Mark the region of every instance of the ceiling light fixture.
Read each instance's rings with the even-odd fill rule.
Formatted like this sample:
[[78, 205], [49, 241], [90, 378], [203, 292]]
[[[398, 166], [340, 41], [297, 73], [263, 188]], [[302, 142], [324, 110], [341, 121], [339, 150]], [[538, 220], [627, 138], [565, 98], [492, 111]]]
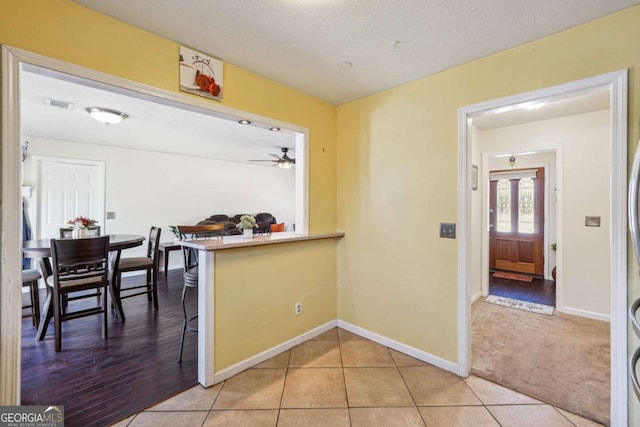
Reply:
[[99, 107], [90, 107], [85, 109], [94, 119], [102, 123], [107, 124], [117, 124], [121, 122], [129, 116], [122, 112], [115, 110]]
[[238, 123], [244, 125], [248, 125], [252, 123], [251, 121], [244, 119], [242, 119], [238, 121]]
[[295, 164], [294, 163], [291, 158], [284, 158], [279, 162], [278, 163], [278, 167], [286, 169], [293, 168], [291, 167]]
[[350, 69], [354, 66], [353, 65], [352, 63], [348, 61], [344, 61], [337, 64], [338, 69], [345, 71]]
[[281, 130], [281, 128], [277, 127], [270, 127], [269, 130], [272, 131], [277, 132]]

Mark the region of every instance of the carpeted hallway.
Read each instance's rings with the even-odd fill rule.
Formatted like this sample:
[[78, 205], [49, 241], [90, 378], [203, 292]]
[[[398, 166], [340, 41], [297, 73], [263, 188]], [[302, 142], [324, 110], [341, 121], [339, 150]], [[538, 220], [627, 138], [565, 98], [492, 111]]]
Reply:
[[552, 316], [537, 314], [486, 303], [481, 298], [472, 305], [472, 374], [479, 376], [563, 409], [576, 413], [609, 426], [610, 404], [610, 346], [609, 323], [555, 312]]

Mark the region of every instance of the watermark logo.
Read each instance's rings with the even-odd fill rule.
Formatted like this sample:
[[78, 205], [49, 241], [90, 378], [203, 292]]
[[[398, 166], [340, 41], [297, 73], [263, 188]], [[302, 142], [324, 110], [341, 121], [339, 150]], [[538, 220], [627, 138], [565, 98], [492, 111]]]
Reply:
[[64, 427], [64, 406], [0, 406], [0, 427]]

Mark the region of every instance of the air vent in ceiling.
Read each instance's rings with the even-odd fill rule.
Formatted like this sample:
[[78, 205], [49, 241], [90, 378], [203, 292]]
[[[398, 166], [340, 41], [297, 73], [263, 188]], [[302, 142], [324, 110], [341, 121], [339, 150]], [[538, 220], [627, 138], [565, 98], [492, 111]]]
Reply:
[[46, 98], [45, 100], [45, 104], [52, 107], [63, 109], [67, 109], [71, 110], [73, 107], [73, 103], [57, 100]]

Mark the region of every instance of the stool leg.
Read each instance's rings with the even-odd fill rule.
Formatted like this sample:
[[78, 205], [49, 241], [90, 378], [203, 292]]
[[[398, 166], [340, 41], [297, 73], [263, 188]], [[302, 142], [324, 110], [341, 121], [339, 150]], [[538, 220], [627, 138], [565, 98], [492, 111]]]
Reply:
[[185, 336], [187, 327], [187, 321], [188, 321], [185, 302], [185, 298], [186, 294], [187, 286], [183, 286], [182, 297], [182, 305], [184, 317], [184, 321], [183, 325], [181, 341], [180, 348], [179, 358], [178, 363], [182, 362], [183, 349]]

